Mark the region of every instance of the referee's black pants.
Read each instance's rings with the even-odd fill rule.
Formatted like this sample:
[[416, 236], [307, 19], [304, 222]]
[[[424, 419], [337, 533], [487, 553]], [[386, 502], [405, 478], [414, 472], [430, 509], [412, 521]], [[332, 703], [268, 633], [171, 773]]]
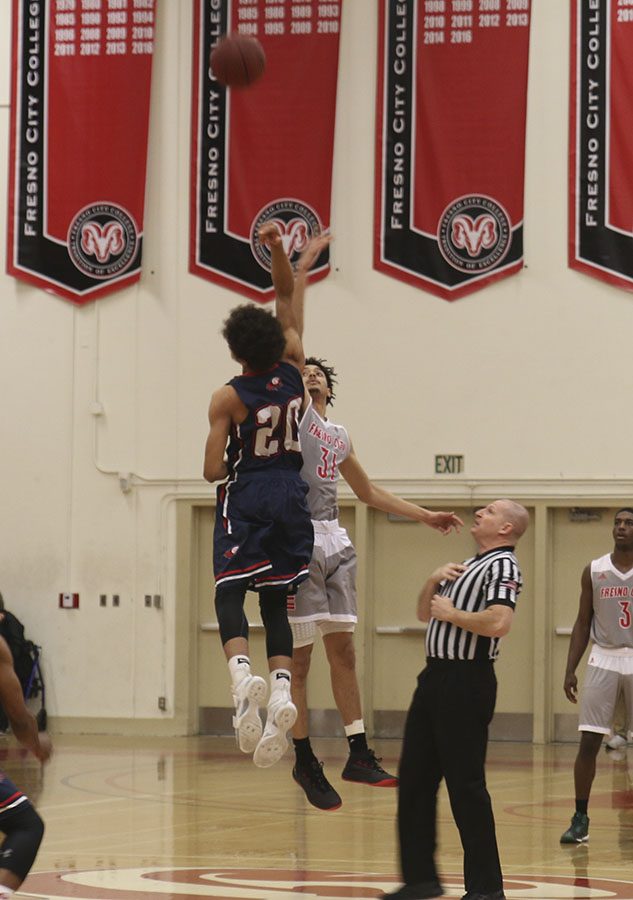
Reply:
[[407, 717], [399, 771], [398, 823], [403, 880], [408, 885], [424, 885], [429, 897], [440, 884], [434, 858], [436, 847], [436, 812], [437, 794], [441, 779], [445, 779], [454, 818], [459, 831], [464, 853], [464, 880], [466, 891], [486, 895], [502, 890], [502, 876], [496, 839], [494, 818], [484, 770], [489, 725], [494, 712], [497, 685], [493, 662], [430, 660], [418, 678], [418, 685]]

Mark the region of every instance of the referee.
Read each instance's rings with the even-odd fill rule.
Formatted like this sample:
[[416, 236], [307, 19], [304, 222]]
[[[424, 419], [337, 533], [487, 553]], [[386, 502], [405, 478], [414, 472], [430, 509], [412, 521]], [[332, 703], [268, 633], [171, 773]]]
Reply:
[[403, 887], [385, 896], [402, 900], [429, 900], [443, 894], [435, 864], [437, 794], [441, 779], [445, 778], [453, 813], [464, 851], [465, 900], [503, 900], [504, 892], [491, 803], [485, 780], [485, 759], [489, 725], [494, 712], [497, 685], [494, 669], [500, 638], [509, 632], [522, 579], [513, 549], [529, 523], [527, 509], [513, 501], [502, 498], [477, 511], [471, 532], [477, 544], [478, 554], [461, 564], [449, 563], [436, 570], [423, 587], [418, 600], [418, 619], [429, 622], [426, 639], [427, 667], [421, 672], [406, 722], [399, 773], [398, 824]]

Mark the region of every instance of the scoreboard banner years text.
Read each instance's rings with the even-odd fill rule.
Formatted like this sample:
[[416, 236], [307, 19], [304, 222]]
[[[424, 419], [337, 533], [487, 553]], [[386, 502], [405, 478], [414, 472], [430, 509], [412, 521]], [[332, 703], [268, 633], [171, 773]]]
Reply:
[[569, 266], [611, 284], [633, 290], [633, 134], [631, 130], [633, 69], [633, 1], [627, 0], [572, 0], [571, 52], [569, 228]]
[[11, 127], [7, 267], [9, 274], [79, 303], [85, 303], [140, 279], [151, 72], [154, 38], [155, 0], [13, 0]]
[[379, 11], [374, 265], [379, 270], [451, 301], [520, 270], [523, 257], [523, 208], [527, 83], [531, 0], [380, 0]]
[[[258, 240], [258, 231], [265, 222], [275, 221], [291, 262], [295, 262], [313, 234], [330, 228], [333, 149], [341, 9], [342, 3], [317, 0], [194, 0], [191, 182], [190, 187], [190, 272], [262, 302], [273, 298], [269, 249]], [[210, 51], [225, 33], [255, 36], [266, 53], [266, 68], [260, 80], [244, 89], [226, 88], [217, 81], [209, 65]], [[313, 280], [327, 276], [329, 269], [329, 251], [325, 250], [312, 269]]]

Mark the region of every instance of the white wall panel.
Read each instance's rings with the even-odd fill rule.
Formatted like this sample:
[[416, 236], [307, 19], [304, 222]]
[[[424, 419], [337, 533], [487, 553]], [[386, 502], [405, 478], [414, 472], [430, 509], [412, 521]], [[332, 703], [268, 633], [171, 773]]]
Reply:
[[[209, 394], [236, 371], [219, 333], [224, 316], [243, 298], [188, 274], [191, 3], [187, 0], [160, 2], [153, 82], [143, 276], [141, 284], [82, 309], [0, 274], [0, 386], [2, 393], [1, 475], [4, 514], [0, 518], [0, 591], [45, 650], [52, 713], [63, 716], [157, 717], [156, 697], [174, 686], [175, 541], [169, 496], [212, 493], [200, 478]], [[340, 372], [336, 417], [348, 424], [361, 461], [372, 477], [433, 482], [433, 453], [458, 450], [466, 455], [466, 479], [631, 479], [632, 419], [622, 413], [623, 370], [633, 332], [633, 297], [567, 269], [567, 188], [568, 4], [558, 0], [534, 0], [529, 92], [525, 222], [526, 268], [520, 275], [451, 304], [378, 273], [372, 269], [376, 0], [344, 0], [334, 176], [332, 275], [309, 290], [305, 342], [308, 352], [326, 356]], [[0, 0], [0, 173], [7, 171], [9, 0]], [[73, 614], [56, 609], [58, 591], [81, 591], [81, 609]], [[164, 611], [144, 610], [144, 593], [165, 595]], [[122, 597], [120, 610], [98, 607], [101, 592]], [[130, 494], [120, 491], [118, 472], [136, 474]], [[6, 246], [6, 215], [0, 215], [0, 254]], [[0, 178], [0, 207], [6, 211], [6, 176]], [[98, 398], [105, 413], [95, 421], [90, 408]], [[600, 422], [608, 423], [617, 440], [605, 440]], [[265, 178], [265, 160], [252, 157]]]

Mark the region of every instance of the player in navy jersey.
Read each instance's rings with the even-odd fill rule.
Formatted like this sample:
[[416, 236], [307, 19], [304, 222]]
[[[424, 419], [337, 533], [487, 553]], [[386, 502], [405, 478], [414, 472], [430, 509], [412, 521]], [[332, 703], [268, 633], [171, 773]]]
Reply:
[[[215, 605], [223, 647], [229, 667], [236, 710], [233, 721], [241, 751], [252, 753], [255, 764], [266, 768], [281, 758], [288, 744], [287, 733], [297, 717], [290, 693], [292, 635], [287, 616], [287, 591], [306, 578], [313, 545], [313, 529], [306, 501], [307, 488], [300, 476], [302, 459], [297, 426], [306, 396], [301, 374], [304, 361], [302, 341], [302, 315], [292, 303], [294, 276], [276, 226], [271, 222], [260, 231], [260, 239], [270, 248], [273, 277], [277, 289], [276, 318], [260, 307], [242, 306], [232, 310], [222, 329], [233, 358], [242, 366], [242, 373], [213, 393], [209, 410], [210, 429], [205, 449], [204, 476], [209, 482], [224, 480], [218, 487], [214, 541]], [[265, 679], [251, 674], [248, 652], [248, 624], [244, 611], [245, 593], [250, 588], [257, 591], [265, 631], [271, 690], [264, 732], [258, 710], [268, 694]], [[325, 245], [328, 238], [316, 238]]]
[[[6, 837], [0, 846], [0, 900], [8, 900], [24, 881], [34, 861], [42, 839], [44, 830], [43, 822], [26, 795], [15, 786], [4, 774], [0, 772], [0, 829]], [[23, 747], [30, 751], [43, 763], [47, 761], [52, 749], [50, 739], [46, 733], [39, 733], [35, 718], [26, 707], [21, 686], [14, 669], [11, 651], [6, 641], [0, 636], [0, 701], [10, 722], [13, 734]]]

